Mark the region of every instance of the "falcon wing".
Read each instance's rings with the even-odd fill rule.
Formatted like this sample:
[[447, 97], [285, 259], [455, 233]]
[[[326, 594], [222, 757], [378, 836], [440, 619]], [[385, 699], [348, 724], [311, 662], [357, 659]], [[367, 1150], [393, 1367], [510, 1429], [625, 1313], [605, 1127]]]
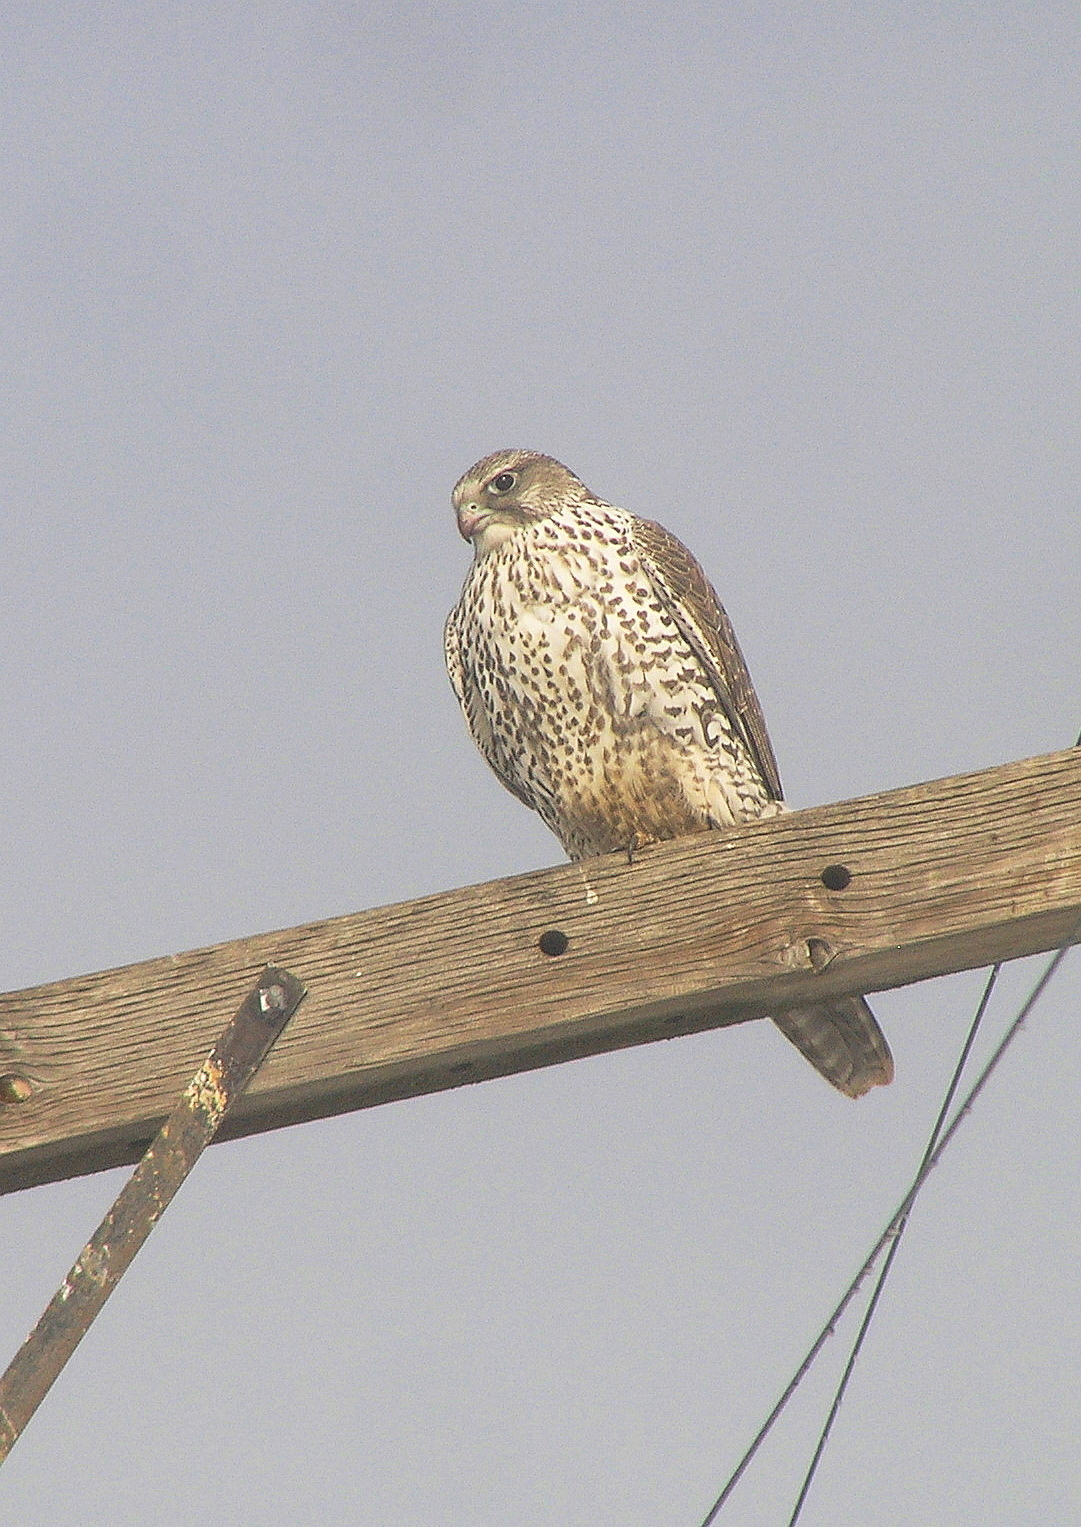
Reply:
[[714, 589], [693, 555], [674, 535], [655, 522], [633, 518], [632, 546], [657, 596], [700, 661], [729, 722], [747, 748], [774, 799], [783, 799], [779, 773], [762, 712], [734, 631]]
[[485, 759], [502, 784], [525, 805], [533, 809], [534, 803], [507, 772], [500, 761], [492, 728], [471, 670], [463, 658], [458, 621], [459, 610], [456, 606], [447, 618], [444, 629], [444, 651], [448, 675], [473, 739]]
[[465, 705], [465, 681], [462, 665], [458, 629], [458, 606], [454, 607], [448, 615], [444, 628], [444, 651], [446, 667], [455, 696], [464, 711]]

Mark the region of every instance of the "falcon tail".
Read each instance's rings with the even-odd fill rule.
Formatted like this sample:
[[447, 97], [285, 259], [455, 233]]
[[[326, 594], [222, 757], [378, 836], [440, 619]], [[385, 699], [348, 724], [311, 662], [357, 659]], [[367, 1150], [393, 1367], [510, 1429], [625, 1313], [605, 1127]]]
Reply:
[[856, 1099], [875, 1086], [891, 1083], [894, 1073], [893, 1060], [887, 1043], [866, 1001], [861, 997], [849, 997], [784, 1012], [773, 1016], [774, 1023], [826, 1080], [846, 1095]]

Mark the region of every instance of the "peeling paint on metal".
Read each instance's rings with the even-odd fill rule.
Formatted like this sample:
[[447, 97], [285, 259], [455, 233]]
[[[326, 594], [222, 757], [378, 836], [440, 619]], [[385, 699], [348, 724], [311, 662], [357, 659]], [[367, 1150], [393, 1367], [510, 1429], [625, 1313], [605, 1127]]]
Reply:
[[212, 1055], [199, 1069], [187, 1088], [186, 1095], [194, 1108], [202, 1112], [211, 1126], [215, 1128], [228, 1107], [228, 1094], [223, 1082], [222, 1066]]

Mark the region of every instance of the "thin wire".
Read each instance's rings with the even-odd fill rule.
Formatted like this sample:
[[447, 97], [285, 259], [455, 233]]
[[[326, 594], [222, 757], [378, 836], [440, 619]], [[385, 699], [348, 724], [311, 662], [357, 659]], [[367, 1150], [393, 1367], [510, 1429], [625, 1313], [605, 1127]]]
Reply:
[[[752, 1441], [702, 1525], [709, 1527], [731, 1494], [739, 1480], [817, 1356], [877, 1259], [887, 1239], [895, 1237], [887, 1260], [892, 1260], [907, 1215], [899, 1222], [896, 1213], [818, 1336], [790, 1383]], [[1000, 968], [996, 964], [986, 984], [958, 1064], [933, 1129], [920, 1168], [924, 1172], [958, 1084], [963, 1065], [971, 1048], [977, 1026], [985, 1011]], [[812, 1464], [812, 1473], [824, 1445], [824, 1437], [820, 1442]], [[809, 1481], [805, 1481], [797, 1507], [798, 1514]], [[833, 1410], [827, 1422], [827, 1432], [832, 1423]], [[877, 1302], [877, 1286], [871, 1303]]]
[[[701, 1526], [710, 1527], [811, 1366], [888, 1242], [892, 1245], [874, 1290], [788, 1527], [796, 1522], [889, 1271], [915, 1198], [981, 1091], [1081, 930], [1080, 921], [1064, 944], [1059, 948], [971, 1089], [944, 1137], [936, 1144], [1000, 970], [1001, 962], [992, 968], [920, 1166], [907, 1194], [808, 1352], [799, 1368], [741, 1459]], [[1081, 731], [1073, 746], [1081, 748]]]
[[710, 1527], [746, 1469], [806, 1374], [888, 1242], [896, 1238], [927, 1178], [937, 1165], [1030, 1013], [1081, 931], [1080, 919], [1037, 981], [963, 1100], [950, 1124], [925, 1159], [892, 1217], [822, 1329], [790, 1382], [758, 1432], [700, 1526]]
[[[863, 1318], [788, 1523], [788, 1527], [795, 1527], [811, 1485], [882, 1293], [908, 1221], [907, 1215], [900, 1222], [879, 1273]], [[999, 975], [1002, 965], [999, 961], [992, 968], [972, 1019], [963, 1047], [931, 1133], [920, 1166], [920, 1172], [924, 1170], [940, 1136]]]

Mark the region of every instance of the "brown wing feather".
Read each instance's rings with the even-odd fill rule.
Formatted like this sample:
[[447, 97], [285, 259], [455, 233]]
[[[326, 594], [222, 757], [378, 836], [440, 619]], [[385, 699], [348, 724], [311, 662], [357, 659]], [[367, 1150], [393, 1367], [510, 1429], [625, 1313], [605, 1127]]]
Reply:
[[635, 519], [633, 534], [634, 548], [658, 596], [703, 665], [727, 717], [748, 748], [774, 800], [783, 798], [778, 768], [759, 703], [733, 628], [710, 582], [692, 553], [673, 535], [657, 522]]

